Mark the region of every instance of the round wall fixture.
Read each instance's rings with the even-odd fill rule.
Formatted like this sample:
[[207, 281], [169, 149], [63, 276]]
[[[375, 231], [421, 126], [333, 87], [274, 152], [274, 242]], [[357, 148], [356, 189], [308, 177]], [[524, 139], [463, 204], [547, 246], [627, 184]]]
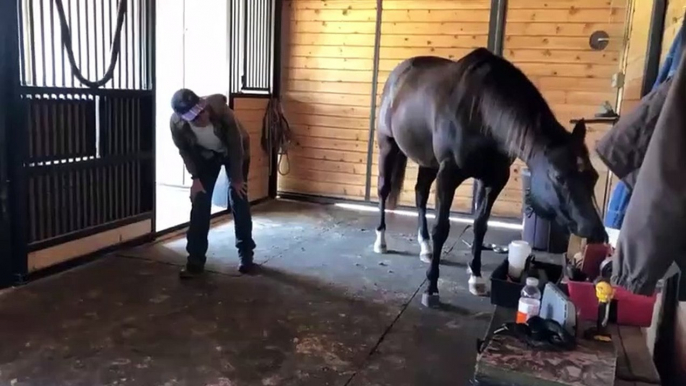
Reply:
[[596, 31], [592, 33], [589, 39], [589, 43], [590, 47], [594, 50], [599, 50], [597, 51], [603, 50], [608, 46], [609, 42], [609, 36], [606, 31]]

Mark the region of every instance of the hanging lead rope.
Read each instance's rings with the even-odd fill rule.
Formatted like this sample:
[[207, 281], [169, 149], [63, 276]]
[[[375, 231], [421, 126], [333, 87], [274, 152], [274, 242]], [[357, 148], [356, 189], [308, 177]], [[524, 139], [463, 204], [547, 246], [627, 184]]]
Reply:
[[56, 5], [60, 21], [62, 42], [67, 54], [72, 72], [77, 79], [83, 84], [91, 88], [97, 88], [103, 86], [112, 79], [114, 71], [120, 51], [120, 47], [121, 33], [127, 8], [127, 0], [120, 0], [118, 8], [117, 23], [115, 33], [112, 44], [110, 48], [111, 52], [111, 56], [109, 66], [102, 79], [94, 82], [87, 79], [82, 75], [81, 71], [77, 66], [73, 52], [71, 35], [64, 11], [62, 0], [54, 0]]
[[[261, 143], [263, 150], [269, 154], [270, 160], [270, 175], [274, 172], [271, 170], [273, 163], [273, 158], [275, 151], [278, 157], [277, 166], [277, 172], [282, 175], [287, 175], [290, 171], [290, 162], [288, 158], [288, 149], [291, 139], [291, 132], [289, 124], [284, 114], [278, 97], [272, 97], [269, 101], [263, 120], [263, 128], [262, 132]], [[281, 163], [285, 155], [288, 164], [288, 168], [286, 172], [281, 172]]]

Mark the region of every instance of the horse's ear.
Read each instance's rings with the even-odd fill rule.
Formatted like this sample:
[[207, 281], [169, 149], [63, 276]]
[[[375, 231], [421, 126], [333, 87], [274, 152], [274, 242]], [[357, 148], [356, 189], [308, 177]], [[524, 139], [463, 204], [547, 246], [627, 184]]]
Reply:
[[575, 125], [572, 132], [572, 136], [577, 143], [584, 143], [586, 132], [586, 125], [584, 121], [585, 120], [579, 120]]

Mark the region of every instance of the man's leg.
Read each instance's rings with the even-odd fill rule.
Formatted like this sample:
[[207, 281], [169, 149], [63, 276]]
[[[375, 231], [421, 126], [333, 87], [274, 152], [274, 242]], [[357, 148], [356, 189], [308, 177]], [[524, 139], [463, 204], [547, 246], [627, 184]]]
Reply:
[[[252, 230], [253, 226], [249, 201], [249, 199], [238, 194], [232, 186], [229, 187], [229, 200], [234, 221], [236, 245], [239, 255], [240, 260], [239, 271], [242, 273], [247, 273], [254, 267], [253, 260], [254, 250], [256, 246], [252, 236]], [[247, 183], [248, 179], [250, 160], [244, 161], [243, 168], [244, 181]]]
[[211, 211], [211, 202], [212, 194], [217, 177], [221, 167], [220, 163], [213, 160], [209, 160], [198, 164], [201, 170], [199, 179], [203, 185], [205, 192], [199, 192], [192, 201], [192, 205], [190, 223], [187, 233], [187, 250], [188, 254], [187, 265], [181, 272], [181, 278], [188, 278], [203, 272], [206, 259], [206, 254], [208, 247], [208, 235], [210, 227]]

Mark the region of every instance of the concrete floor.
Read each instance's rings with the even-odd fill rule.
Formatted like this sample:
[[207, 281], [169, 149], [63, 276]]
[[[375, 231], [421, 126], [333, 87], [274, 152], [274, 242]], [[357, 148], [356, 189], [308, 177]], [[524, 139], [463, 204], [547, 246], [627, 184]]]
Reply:
[[[441, 271], [440, 291], [445, 310], [426, 310], [420, 304], [426, 265], [419, 261], [415, 217], [389, 216], [387, 238], [392, 253], [377, 256], [372, 250], [377, 214], [350, 211], [332, 206], [273, 201], [254, 208], [256, 252], [263, 269], [257, 276], [237, 276], [232, 222], [217, 225], [211, 233], [208, 269], [212, 272], [203, 281], [179, 282], [176, 271], [185, 261], [184, 238], [127, 250], [81, 267], [4, 293], [0, 298], [0, 385], [32, 386], [45, 385], [228, 386], [261, 385], [333, 385], [342, 386], [467, 385], [475, 362], [476, 339], [484, 334], [492, 309], [488, 298], [476, 298], [468, 293], [465, 269], [469, 254], [458, 238], [465, 225], [453, 223]], [[518, 232], [490, 229], [485, 241], [502, 244], [518, 237]], [[505, 256], [486, 252], [483, 257], [486, 276]], [[463, 235], [471, 241], [471, 230]]]

